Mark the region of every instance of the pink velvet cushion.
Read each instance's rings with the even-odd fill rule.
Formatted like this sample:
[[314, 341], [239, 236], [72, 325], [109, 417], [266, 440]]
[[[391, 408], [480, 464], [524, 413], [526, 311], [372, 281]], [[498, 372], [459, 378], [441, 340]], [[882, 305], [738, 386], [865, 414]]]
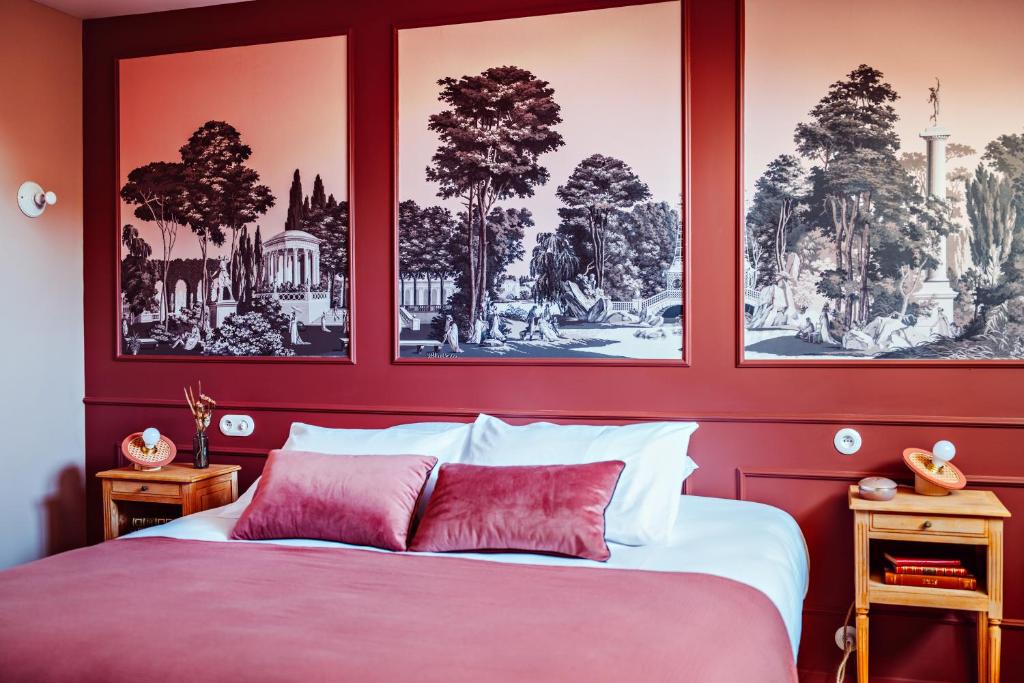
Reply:
[[231, 535], [233, 539], [255, 540], [289, 538], [308, 538], [371, 546], [392, 550], [406, 550], [412, 516], [425, 482], [437, 461], [436, 457], [413, 455], [335, 455], [297, 451], [275, 450], [270, 452], [260, 485], [251, 504], [243, 512]]
[[531, 466], [483, 466], [447, 463], [441, 466], [435, 488], [410, 548], [414, 551], [508, 550], [557, 554], [604, 561], [610, 556], [605, 539], [605, 510], [610, 502], [624, 465], [620, 460], [577, 465]]

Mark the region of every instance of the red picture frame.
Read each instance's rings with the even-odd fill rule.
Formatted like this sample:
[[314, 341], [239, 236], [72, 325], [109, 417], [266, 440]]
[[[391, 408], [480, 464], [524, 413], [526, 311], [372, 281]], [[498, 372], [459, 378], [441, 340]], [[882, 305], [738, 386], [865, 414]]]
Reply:
[[735, 275], [735, 364], [737, 368], [909, 368], [989, 368], [993, 369], [1024, 368], [1024, 360], [1006, 359], [919, 359], [841, 358], [817, 359], [795, 358], [763, 359], [745, 359], [745, 266], [744, 262], [745, 236], [744, 178], [745, 156], [744, 142], [745, 134], [745, 90], [746, 0], [738, 0], [736, 32], [736, 68], [737, 96], [736, 100], [735, 217], [736, 228]]
[[120, 150], [120, 64], [122, 60], [232, 48], [285, 43], [324, 38], [345, 37], [346, 70], [346, 154], [347, 180], [345, 184], [348, 206], [348, 266], [347, 270], [348, 296], [347, 302], [349, 335], [346, 356], [267, 356], [136, 354], [124, 353], [122, 337], [121, 269], [122, 251], [119, 220], [115, 220], [114, 300], [113, 305], [114, 335], [113, 360], [131, 362], [186, 362], [215, 363], [236, 362], [269, 364], [284, 363], [354, 365], [356, 361], [356, 244], [357, 240], [354, 181], [355, 136], [354, 129], [355, 72], [353, 63], [355, 53], [351, 29], [311, 34], [308, 30], [296, 32], [292, 35], [279, 35], [270, 40], [230, 40], [220, 41], [190, 50], [140, 50], [118, 54], [112, 58], [113, 85], [114, 137], [115, 145], [113, 165], [114, 179], [113, 214], [119, 217], [121, 205], [120, 190], [121, 169]]
[[391, 229], [392, 241], [391, 286], [393, 307], [392, 333], [392, 363], [398, 365], [470, 365], [657, 367], [688, 367], [692, 364], [691, 303], [691, 274], [690, 262], [691, 240], [690, 179], [691, 172], [690, 149], [690, 61], [689, 56], [690, 0], [675, 0], [680, 3], [681, 69], [683, 80], [681, 87], [681, 180], [680, 195], [682, 199], [681, 214], [682, 307], [682, 344], [679, 358], [645, 359], [617, 358], [483, 358], [401, 357], [399, 321], [397, 314], [400, 300], [399, 281], [399, 245], [398, 206], [401, 199], [399, 195], [399, 32], [403, 30], [550, 15], [660, 3], [666, 0], [650, 0], [649, 2], [589, 3], [584, 7], [553, 7], [544, 11], [487, 13], [451, 17], [444, 20], [433, 20], [398, 22], [392, 24], [392, 153], [391, 162], [392, 194]]

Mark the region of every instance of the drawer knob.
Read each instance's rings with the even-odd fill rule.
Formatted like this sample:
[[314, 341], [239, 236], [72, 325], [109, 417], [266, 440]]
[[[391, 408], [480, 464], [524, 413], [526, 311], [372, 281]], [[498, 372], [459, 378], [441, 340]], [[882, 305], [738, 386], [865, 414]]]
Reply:
[[924, 529], [930, 529], [932, 526], [932, 522], [929, 520], [927, 520], [923, 522], [922, 527]]
[[[139, 492], [144, 492], [149, 490], [149, 489], [148, 485], [141, 485], [139, 489], [141, 491]], [[925, 523], [928, 524], [929, 524], [930, 527], [930, 523]]]

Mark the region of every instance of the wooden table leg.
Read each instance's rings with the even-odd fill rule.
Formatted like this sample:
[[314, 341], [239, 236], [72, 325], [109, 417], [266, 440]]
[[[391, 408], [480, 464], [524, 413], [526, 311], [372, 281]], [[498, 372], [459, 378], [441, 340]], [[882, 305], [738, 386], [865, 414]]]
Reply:
[[857, 679], [858, 683], [869, 683], [868, 670], [869, 637], [868, 622], [868, 610], [864, 608], [858, 608], [856, 620], [857, 642]]
[[999, 683], [1000, 677], [1001, 620], [989, 618], [987, 664], [988, 662], [988, 683]]
[[977, 618], [977, 679], [979, 683], [988, 683], [987, 678], [988, 630], [989, 626], [987, 613], [978, 611]]

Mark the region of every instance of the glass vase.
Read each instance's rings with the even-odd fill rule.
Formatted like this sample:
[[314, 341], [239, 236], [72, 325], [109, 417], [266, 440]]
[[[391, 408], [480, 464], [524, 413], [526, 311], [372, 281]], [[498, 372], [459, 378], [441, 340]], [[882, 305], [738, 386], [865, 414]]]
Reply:
[[208, 438], [205, 432], [197, 432], [193, 438], [193, 464], [195, 469], [203, 469], [209, 466]]

